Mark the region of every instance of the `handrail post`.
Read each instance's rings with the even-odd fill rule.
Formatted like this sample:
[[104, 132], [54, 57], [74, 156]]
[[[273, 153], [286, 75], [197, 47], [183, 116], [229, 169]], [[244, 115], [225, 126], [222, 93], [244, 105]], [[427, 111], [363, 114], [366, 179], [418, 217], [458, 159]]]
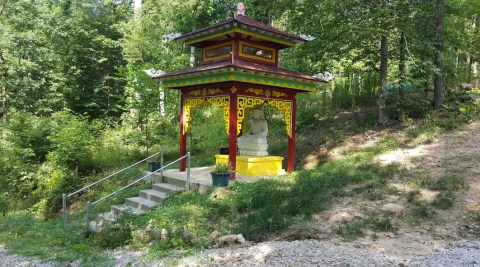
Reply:
[[90, 230], [90, 205], [91, 207], [90, 201], [87, 201], [86, 206], [86, 222], [87, 230]]
[[163, 151], [161, 151], [160, 158], [160, 169], [161, 167], [160, 173], [162, 181], [163, 181], [163, 172], [164, 156]]
[[189, 151], [187, 154], [187, 182], [186, 189], [189, 190], [190, 190], [190, 160], [191, 156]]
[[62, 197], [63, 210], [64, 220], [64, 229], [66, 229], [67, 219], [67, 202], [66, 204], [67, 199], [66, 194], [63, 194]]

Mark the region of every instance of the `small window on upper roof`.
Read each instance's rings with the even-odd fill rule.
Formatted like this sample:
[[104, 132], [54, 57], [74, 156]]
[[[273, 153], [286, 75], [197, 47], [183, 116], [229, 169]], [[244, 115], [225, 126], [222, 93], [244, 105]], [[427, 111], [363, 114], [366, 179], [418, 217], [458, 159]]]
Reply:
[[221, 58], [228, 57], [230, 52], [232, 52], [232, 44], [223, 44], [219, 46], [215, 46], [211, 48], [205, 48], [205, 59], [208, 60], [218, 59]]
[[250, 55], [266, 58], [268, 59], [272, 59], [273, 55], [273, 52], [269, 50], [266, 50], [249, 46], [247, 45], [243, 45], [243, 53]]
[[269, 47], [251, 43], [244, 42], [240, 42], [240, 56], [257, 60], [264, 61], [271, 63], [275, 63], [276, 61], [276, 52], [274, 48]]

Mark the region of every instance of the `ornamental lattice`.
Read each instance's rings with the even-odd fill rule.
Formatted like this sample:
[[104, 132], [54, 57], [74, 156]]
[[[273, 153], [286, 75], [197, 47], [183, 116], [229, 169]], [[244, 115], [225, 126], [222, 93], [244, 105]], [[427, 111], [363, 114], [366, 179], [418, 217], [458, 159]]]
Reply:
[[246, 109], [260, 106], [265, 103], [270, 106], [284, 113], [284, 120], [287, 134], [290, 138], [292, 135], [291, 128], [292, 122], [291, 117], [292, 119], [292, 101], [286, 100], [266, 100], [261, 98], [238, 96], [237, 109], [237, 135], [240, 134], [241, 129], [246, 115]]
[[212, 104], [220, 108], [223, 108], [223, 115], [226, 127], [227, 135], [229, 130], [229, 117], [230, 113], [229, 109], [230, 105], [230, 96], [218, 96], [220, 97], [198, 98], [192, 98], [184, 99], [184, 135], [188, 132], [190, 128], [190, 121], [192, 120], [191, 115], [191, 110], [194, 108], [203, 107]]

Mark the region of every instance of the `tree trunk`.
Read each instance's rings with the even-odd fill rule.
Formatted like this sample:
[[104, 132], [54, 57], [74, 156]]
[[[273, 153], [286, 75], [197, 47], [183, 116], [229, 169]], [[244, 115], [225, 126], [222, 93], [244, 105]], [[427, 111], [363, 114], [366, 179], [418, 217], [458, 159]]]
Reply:
[[405, 64], [406, 56], [406, 35], [404, 31], [402, 30], [400, 34], [400, 41], [399, 62], [399, 80], [401, 88], [400, 89], [400, 95], [403, 99], [404, 93], [404, 88], [406, 81], [406, 68]]
[[[477, 57], [474, 57], [472, 61], [473, 62], [472, 69], [473, 79], [478, 79], [477, 72]], [[477, 16], [473, 16], [472, 19], [472, 30], [475, 35], [476, 32], [476, 26]]]
[[382, 34], [381, 41], [381, 51], [380, 74], [380, 85], [378, 95], [379, 95], [378, 104], [378, 124], [384, 124], [389, 120], [385, 111], [386, 103], [386, 91], [387, 81], [388, 67], [387, 69], [388, 61], [388, 40], [386, 34]]
[[2, 81], [0, 84], [3, 84], [2, 92], [1, 97], [2, 104], [2, 108], [1, 110], [3, 114], [2, 117], [5, 123], [8, 119], [8, 93], [7, 86], [8, 68], [6, 67], [6, 63], [4, 57], [3, 58], [3, 53], [0, 49], [0, 70], [2, 70], [2, 75], [1, 79]]
[[134, 13], [135, 21], [137, 21], [137, 22], [141, 20], [141, 12], [142, 4], [142, 0], [134, 0]]
[[444, 94], [443, 59], [443, 49], [444, 51], [443, 42], [444, 14], [445, 14], [445, 0], [437, 0], [437, 13], [436, 26], [435, 30], [436, 36], [435, 52], [434, 63], [437, 70], [435, 75], [434, 84], [434, 108], [436, 109], [440, 108], [443, 103], [445, 99]]
[[[4, 81], [0, 84], [4, 84], [3, 85], [1, 97], [2, 104], [2, 108], [1, 112], [3, 113], [2, 118], [3, 116], [3, 120], [5, 123], [8, 119], [8, 108], [7, 103], [8, 105], [7, 98], [8, 93], [7, 88], [7, 84], [8, 68], [6, 67], [6, 63], [4, 58], [3, 56], [3, 52], [4, 51], [0, 50], [0, 70], [2, 70], [2, 75], [1, 79]], [[0, 18], [3, 14], [3, 10], [4, 10], [3, 6], [0, 6]]]

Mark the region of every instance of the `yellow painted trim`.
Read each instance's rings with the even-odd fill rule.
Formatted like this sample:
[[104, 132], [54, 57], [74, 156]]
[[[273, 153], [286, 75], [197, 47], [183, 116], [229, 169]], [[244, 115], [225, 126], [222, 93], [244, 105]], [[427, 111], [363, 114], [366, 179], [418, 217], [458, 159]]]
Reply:
[[[252, 156], [244, 156], [238, 155], [236, 158], [236, 173], [246, 176], [262, 176], [277, 175], [281, 175], [285, 174], [285, 170], [282, 167], [282, 162], [284, 159], [283, 157], [275, 156], [256, 157]], [[216, 163], [229, 163], [228, 155], [223, 155], [217, 154], [215, 155]]]
[[[164, 85], [167, 87], [180, 87], [184, 86], [205, 84], [214, 83], [225, 81], [230, 81], [251, 82], [256, 84], [274, 86], [282, 87], [286, 88], [299, 90], [308, 92], [312, 92], [316, 91], [317, 84], [313, 82], [308, 82], [302, 81], [301, 84], [295, 85], [296, 81], [292, 80], [283, 79], [279, 77], [273, 77], [265, 76], [266, 79], [276, 79], [281, 81], [271, 81], [259, 80], [258, 82], [254, 79], [247, 80], [247, 76], [246, 78], [245, 75], [261, 78], [263, 76], [243, 72], [233, 71], [227, 73], [231, 74], [225, 79], [218, 78], [214, 77], [210, 77], [208, 80], [204, 77], [198, 76], [198, 80], [193, 83], [189, 80], [185, 81], [181, 81], [182, 78], [176, 79], [164, 80]], [[238, 79], [235, 74], [242, 75]], [[289, 81], [293, 84], [288, 85], [287, 81]]]
[[216, 59], [226, 58], [230, 57], [230, 53], [220, 55], [212, 57], [207, 57], [206, 55], [207, 51], [213, 49], [217, 48], [230, 46], [231, 50], [230, 52], [233, 52], [234, 50], [234, 42], [232, 41], [230, 42], [228, 42], [220, 44], [214, 45], [215, 46], [205, 47], [206, 48], [202, 49], [202, 53], [203, 61], [215, 60]]
[[239, 33], [247, 35], [269, 41], [285, 45], [290, 47], [294, 47], [296, 43], [284, 41], [266, 36], [258, 34], [248, 31], [237, 28], [235, 28], [230, 30], [213, 35], [209, 36], [206, 36], [201, 38], [186, 42], [187, 45], [189, 45], [220, 36], [233, 33]]
[[[274, 63], [276, 62], [276, 53], [275, 49], [259, 45], [241, 41], [239, 42], [240, 46], [239, 51], [239, 55], [243, 57], [254, 59], [267, 62]], [[244, 46], [248, 46], [259, 49], [269, 51], [272, 53], [272, 57], [271, 59], [259, 56], [248, 54], [247, 54], [243, 52], [243, 48]]]

